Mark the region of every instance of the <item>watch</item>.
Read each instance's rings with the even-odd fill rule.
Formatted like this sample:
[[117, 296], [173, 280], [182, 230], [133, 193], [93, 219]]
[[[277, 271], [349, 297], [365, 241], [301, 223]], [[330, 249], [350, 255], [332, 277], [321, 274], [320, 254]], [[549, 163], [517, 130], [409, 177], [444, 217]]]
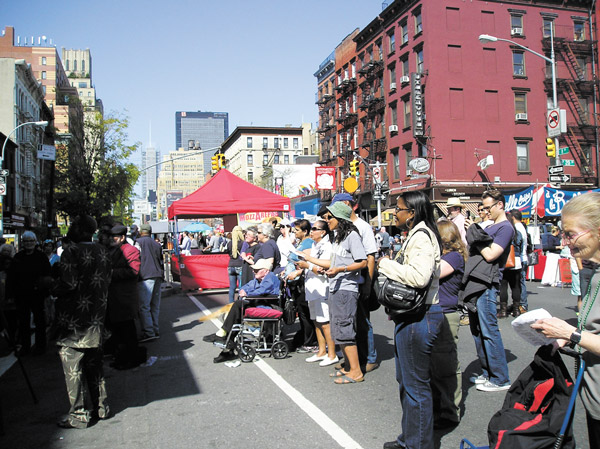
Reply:
[[580, 329], [576, 329], [571, 335], [569, 338], [570, 341], [574, 344], [579, 344], [581, 340], [581, 331]]

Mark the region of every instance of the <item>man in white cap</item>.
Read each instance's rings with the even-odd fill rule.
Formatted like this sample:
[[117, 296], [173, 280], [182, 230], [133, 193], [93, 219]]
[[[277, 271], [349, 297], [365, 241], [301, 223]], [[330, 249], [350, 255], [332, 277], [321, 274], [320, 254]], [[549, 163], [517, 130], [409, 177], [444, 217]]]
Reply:
[[447, 200], [446, 207], [447, 205], [448, 214], [447, 218], [454, 223], [457, 227], [461, 236], [461, 238], [465, 245], [467, 245], [466, 237], [465, 222], [465, 217], [462, 213], [463, 206], [459, 198], [452, 197]]
[[[254, 272], [255, 279], [240, 287], [238, 300], [234, 302], [225, 320], [221, 329], [214, 334], [203, 337], [203, 341], [217, 343], [225, 343], [227, 340], [227, 334], [231, 332], [234, 324], [241, 323], [243, 305], [250, 302], [244, 298], [249, 297], [253, 298], [270, 295], [278, 295], [280, 288], [280, 282], [277, 276], [270, 271], [271, 263], [268, 259], [260, 259], [251, 266]], [[219, 363], [237, 358], [231, 348], [225, 348], [213, 361]]]

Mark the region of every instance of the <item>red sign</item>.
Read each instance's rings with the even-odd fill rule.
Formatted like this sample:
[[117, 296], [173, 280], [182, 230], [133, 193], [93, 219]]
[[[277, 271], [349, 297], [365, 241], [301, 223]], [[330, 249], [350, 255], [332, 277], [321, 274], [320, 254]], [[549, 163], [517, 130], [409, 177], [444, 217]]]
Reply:
[[336, 190], [336, 167], [315, 167], [315, 172], [316, 188], [319, 190]]

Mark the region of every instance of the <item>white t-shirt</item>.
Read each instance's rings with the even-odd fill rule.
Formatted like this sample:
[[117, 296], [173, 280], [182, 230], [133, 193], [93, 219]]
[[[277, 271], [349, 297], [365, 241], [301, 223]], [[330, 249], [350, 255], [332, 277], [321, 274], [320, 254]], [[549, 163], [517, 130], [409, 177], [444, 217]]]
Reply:
[[527, 262], [527, 231], [526, 231], [524, 226], [521, 222], [517, 222], [514, 226], [516, 230], [520, 233], [523, 239], [523, 246], [524, 250], [522, 251], [521, 258], [522, 262]]
[[280, 234], [276, 241], [277, 246], [280, 252], [281, 258], [280, 266], [285, 267], [288, 262], [288, 258], [290, 254], [295, 248], [293, 242], [296, 238], [289, 234], [287, 238]]
[[358, 217], [355, 221], [352, 221], [358, 231], [362, 241], [365, 251], [366, 255], [375, 254], [378, 252], [378, 247], [376, 241], [375, 236], [371, 227], [369, 223], [362, 219]]
[[[317, 299], [326, 300], [328, 296], [329, 280], [326, 275], [317, 275], [311, 270], [306, 270], [305, 283], [305, 297], [308, 302]], [[316, 243], [312, 246], [310, 256], [317, 258], [327, 260], [331, 259], [332, 244], [330, 242], [328, 237], [326, 236], [318, 243]]]

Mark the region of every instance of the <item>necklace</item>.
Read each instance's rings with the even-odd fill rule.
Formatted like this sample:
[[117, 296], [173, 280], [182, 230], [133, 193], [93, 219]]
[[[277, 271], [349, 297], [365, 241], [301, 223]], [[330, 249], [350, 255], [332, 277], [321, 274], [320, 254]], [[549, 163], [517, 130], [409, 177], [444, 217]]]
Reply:
[[[591, 292], [591, 287], [589, 290], [590, 294], [586, 295], [581, 311], [578, 318], [578, 327], [582, 332], [587, 322], [588, 317], [595, 302], [597, 296], [600, 289], [600, 281], [599, 281], [595, 290], [594, 294], [590, 304]], [[577, 346], [580, 353], [581, 353], [581, 347]], [[589, 307], [587, 306], [590, 302]]]

